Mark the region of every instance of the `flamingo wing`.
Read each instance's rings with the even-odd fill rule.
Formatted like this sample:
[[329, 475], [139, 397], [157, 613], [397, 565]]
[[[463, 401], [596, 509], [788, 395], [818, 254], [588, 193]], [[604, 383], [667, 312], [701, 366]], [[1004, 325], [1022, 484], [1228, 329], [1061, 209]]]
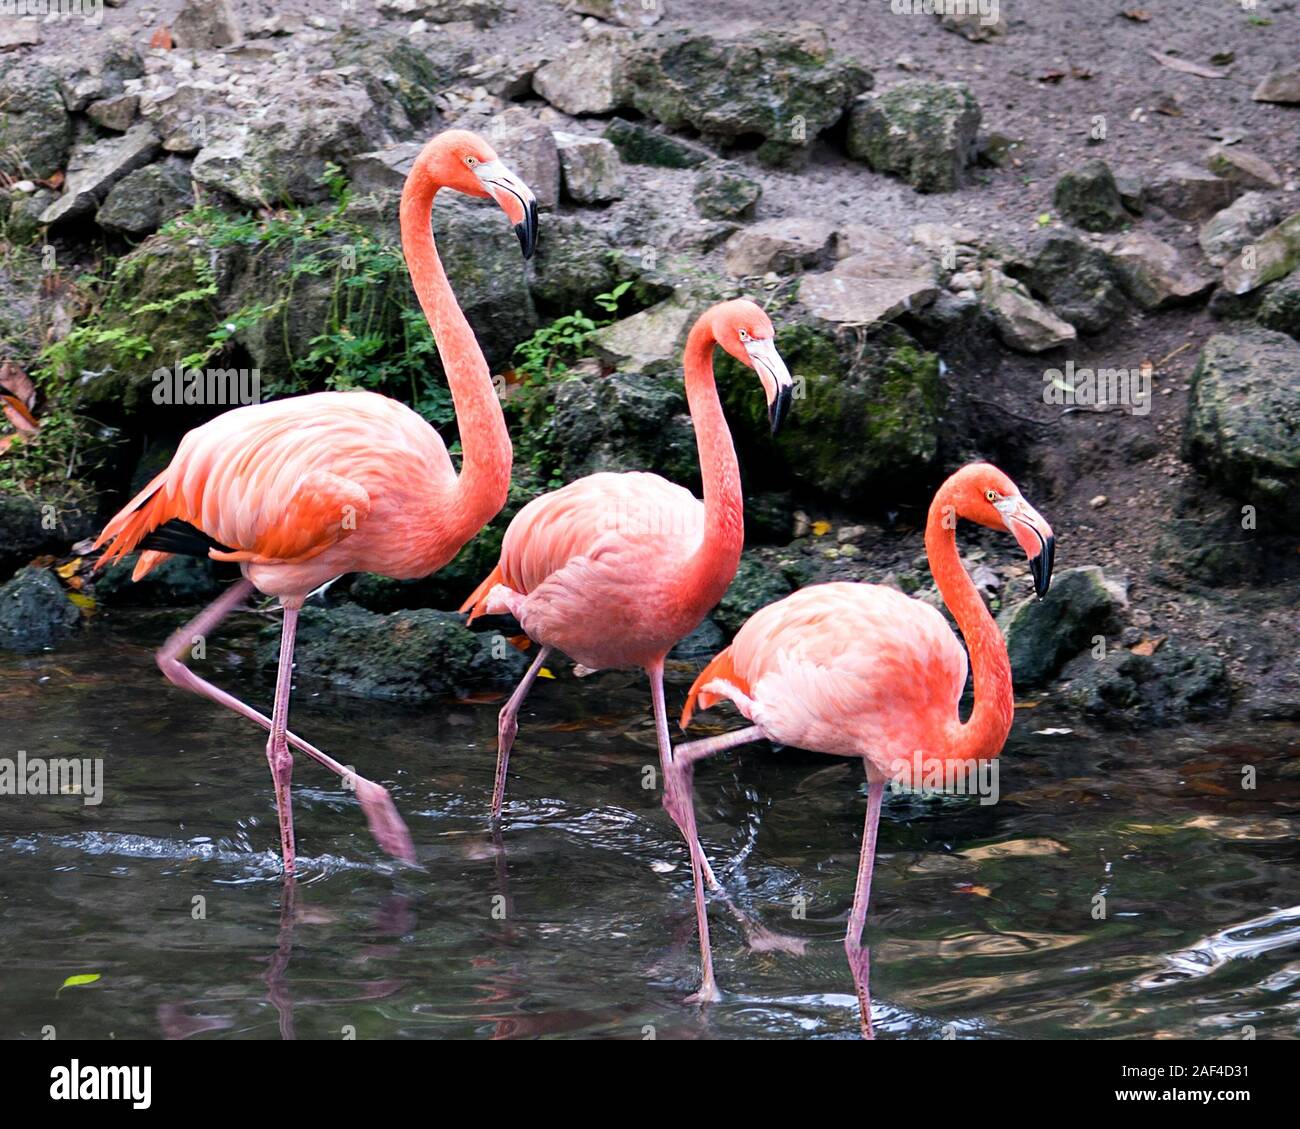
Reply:
[[581, 572], [599, 559], [612, 565], [619, 551], [644, 544], [649, 537], [663, 542], [666, 552], [691, 552], [698, 545], [703, 529], [702, 504], [687, 490], [649, 472], [592, 474], [529, 502], [512, 521], [504, 537], [499, 564], [460, 610], [472, 610], [472, 617], [485, 613], [487, 594], [498, 582], [523, 595], [532, 594], [563, 571]]
[[725, 697], [776, 741], [818, 751], [861, 756], [865, 746], [895, 745], [932, 731], [930, 725], [954, 715], [966, 682], [967, 656], [942, 615], [933, 607], [883, 586], [848, 583], [812, 585], [758, 611], [740, 630], [730, 646], [713, 660], [692, 686], [683, 720], [686, 724], [697, 702], [702, 709]]
[[95, 544], [109, 543], [100, 566], [138, 548], [145, 548], [133, 574], [136, 580], [190, 538], [192, 552], [206, 544], [212, 558], [261, 564], [307, 561], [356, 532], [370, 513], [371, 498], [364, 485], [335, 470], [345, 440], [358, 441], [367, 427], [365, 411], [374, 405], [347, 395], [329, 393], [232, 410], [185, 435], [172, 462], [107, 524]]

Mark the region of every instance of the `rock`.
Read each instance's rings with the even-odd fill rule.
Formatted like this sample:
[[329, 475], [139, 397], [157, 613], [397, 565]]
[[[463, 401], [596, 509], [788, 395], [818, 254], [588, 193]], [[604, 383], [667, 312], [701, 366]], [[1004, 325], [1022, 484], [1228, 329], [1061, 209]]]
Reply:
[[34, 653], [54, 646], [72, 636], [79, 623], [81, 613], [69, 599], [52, 571], [25, 566], [0, 588], [0, 649], [20, 653]]
[[730, 139], [754, 134], [772, 142], [804, 144], [838, 120], [853, 97], [870, 85], [870, 76], [858, 63], [833, 55], [824, 30], [802, 22], [778, 31], [752, 31], [727, 37], [704, 31], [682, 29], [642, 32], [633, 36], [624, 55], [622, 72], [623, 102], [671, 128], [691, 127], [706, 135]]
[[63, 194], [45, 210], [41, 217], [43, 223], [52, 224], [76, 218], [93, 211], [111, 188], [130, 173], [149, 163], [160, 149], [160, 139], [151, 126], [142, 122], [120, 137], [105, 138], [91, 145], [75, 149], [69, 159]]
[[1216, 266], [1222, 266], [1246, 245], [1276, 224], [1281, 216], [1280, 207], [1273, 199], [1258, 192], [1248, 192], [1228, 207], [1217, 213], [1202, 225], [1199, 235], [1199, 242], [1208, 260]]
[[[523, 107], [513, 106], [491, 118], [480, 131], [507, 164], [533, 191], [540, 209], [553, 210], [559, 201], [561, 168], [556, 140], [551, 131]], [[476, 128], [472, 122], [459, 124], [467, 128]]]
[[832, 256], [836, 238], [836, 228], [831, 222], [813, 217], [789, 217], [766, 221], [744, 228], [729, 239], [726, 246], [725, 260], [728, 273], [735, 277], [746, 277], [765, 274], [769, 272], [788, 273], [827, 264]]
[[685, 485], [698, 481], [698, 453], [680, 376], [663, 366], [656, 373], [616, 372], [607, 377], [582, 375], [551, 383], [525, 413], [526, 436], [520, 440], [520, 452], [544, 479], [570, 481], [587, 474], [605, 471], [648, 470]]
[[137, 240], [155, 231], [167, 220], [181, 213], [193, 204], [193, 191], [189, 173], [189, 163], [181, 158], [173, 156], [162, 162], [145, 167], [129, 174], [110, 190], [96, 214], [96, 222], [106, 230]]
[[1033, 299], [1023, 285], [991, 266], [986, 272], [981, 302], [1003, 342], [1009, 346], [1022, 352], [1039, 353], [1076, 340], [1077, 334], [1074, 326], [1064, 321], [1045, 306]]
[[687, 334], [699, 312], [689, 304], [674, 297], [596, 331], [589, 337], [589, 344], [598, 358], [626, 373], [650, 373], [678, 367]]
[[1300, 384], [1294, 377], [1300, 369], [1300, 343], [1281, 333], [1259, 327], [1209, 338], [1192, 377], [1183, 447], [1184, 457], [1209, 476], [1217, 487], [1257, 507], [1262, 530], [1300, 529], [1300, 444]]
[[163, 561], [138, 582], [130, 580], [137, 558], [136, 554], [131, 554], [96, 574], [93, 591], [96, 603], [102, 606], [188, 606], [205, 604], [211, 601], [221, 589], [216, 577], [213, 562], [207, 559], [187, 556], [173, 556]]
[[48, 69], [22, 58], [0, 56], [0, 173], [15, 178], [45, 179], [64, 168], [73, 138], [72, 122], [66, 111], [56, 76]]
[[[408, 36], [382, 28], [347, 27], [328, 41], [328, 64], [322, 73], [362, 84], [394, 139], [427, 141], [439, 120], [434, 98], [459, 81], [475, 54], [464, 39], [439, 36], [418, 47]], [[296, 83], [288, 89], [293, 101], [314, 97], [310, 88], [303, 92]]]
[[[352, 604], [329, 609], [306, 606], [300, 614], [295, 650], [295, 683], [352, 696], [404, 702], [427, 702], [464, 694], [474, 690], [515, 686], [529, 663], [526, 657], [501, 637], [468, 631], [459, 615], [423, 609], [399, 611], [379, 616]], [[278, 623], [263, 630], [256, 654], [259, 667], [271, 671], [278, 661], [280, 630]]]
[[722, 164], [714, 164], [701, 170], [696, 177], [692, 197], [697, 212], [706, 218], [721, 219], [748, 219], [752, 217], [756, 206], [762, 195], [762, 186], [736, 169]]
[[980, 43], [993, 41], [1007, 35], [1007, 22], [1005, 16], [998, 11], [997, 5], [993, 5], [988, 16], [977, 11], [963, 12], [935, 12], [945, 30], [953, 31], [969, 41]]
[[1033, 248], [1030, 257], [1022, 267], [1013, 271], [1015, 277], [1026, 283], [1033, 292], [1045, 300], [1059, 316], [1082, 332], [1093, 333], [1101, 332], [1123, 313], [1126, 305], [1118, 274], [1106, 253], [1091, 243], [1070, 232], [1053, 232], [1042, 237]]
[[1289, 67], [1276, 70], [1264, 78], [1257, 86], [1252, 94], [1252, 99], [1256, 101], [1289, 104], [1300, 104], [1300, 65], [1293, 65]]
[[1092, 232], [1115, 231], [1126, 225], [1130, 220], [1109, 164], [1099, 159], [1086, 160], [1078, 169], [1066, 173], [1058, 180], [1054, 192], [1054, 203], [1064, 217], [1076, 226]]
[[381, 112], [364, 87], [335, 74], [318, 74], [304, 77], [291, 96], [278, 103], [275, 114], [247, 123], [230, 120], [217, 123], [190, 170], [194, 180], [205, 187], [224, 192], [249, 207], [258, 209], [277, 203], [315, 203], [329, 198], [325, 167], [330, 163], [345, 167], [352, 156], [377, 149], [390, 138]]
[[1144, 309], [1154, 310], [1193, 300], [1208, 293], [1215, 283], [1213, 278], [1185, 260], [1178, 250], [1143, 231], [1133, 231], [1110, 245], [1107, 250], [1129, 293]]
[[347, 165], [349, 180], [355, 193], [365, 193], [392, 191], [400, 194], [411, 171], [415, 159], [424, 146], [424, 142], [416, 141], [401, 143], [379, 150], [357, 154], [350, 159]]
[[41, 553], [62, 551], [71, 543], [96, 531], [94, 513], [62, 506], [53, 512], [37, 499], [24, 494], [0, 494], [0, 576], [7, 576], [16, 568]]
[[946, 399], [937, 355], [924, 350], [897, 327], [889, 327], [863, 340], [853, 334], [846, 335], [842, 350], [836, 334], [806, 323], [787, 319], [778, 324], [777, 344], [791, 372], [803, 380], [804, 397], [795, 401], [773, 449], [766, 409], [752, 370], [721, 354], [715, 359], [718, 384], [745, 465], [766, 482], [788, 490], [795, 484], [856, 506], [863, 497], [901, 488], [930, 473], [939, 454], [940, 420]]
[[1208, 151], [1205, 158], [1206, 167], [1217, 176], [1237, 184], [1246, 190], [1265, 189], [1280, 189], [1283, 185], [1283, 178], [1266, 160], [1235, 146], [1229, 147], [1214, 145]]
[[613, 144], [605, 139], [557, 132], [554, 136], [562, 171], [564, 187], [570, 198], [579, 203], [602, 203], [621, 198], [626, 190], [622, 162]]
[[1066, 699], [1083, 713], [1108, 726], [1153, 726], [1205, 720], [1225, 715], [1231, 707], [1231, 692], [1223, 661], [1209, 652], [1188, 652], [1169, 644], [1151, 656], [1136, 655], [1125, 650], [1112, 650], [1101, 661], [1081, 656], [1066, 669], [1071, 678], [1065, 692]]
[[10, 19], [0, 23], [0, 51], [7, 51], [17, 47], [34, 45], [41, 42], [40, 25], [34, 20], [14, 20]]
[[663, 14], [662, 8], [652, 1], [649, 5], [643, 0], [569, 0], [568, 7], [573, 11], [627, 27], [649, 27], [659, 22]]
[[528, 284], [539, 311], [557, 316], [592, 307], [595, 296], [610, 291], [624, 277], [614, 253], [614, 245], [606, 230], [583, 215], [557, 214], [547, 217], [544, 237], [540, 241], [528, 278]]
[[1223, 289], [1232, 295], [1243, 295], [1267, 283], [1286, 276], [1300, 264], [1300, 212], [1296, 212], [1243, 248], [1243, 253], [1230, 261], [1224, 271], [1222, 282]]
[[727, 644], [727, 637], [714, 620], [707, 617], [693, 632], [678, 643], [670, 652], [668, 658], [677, 661], [707, 662]]
[[116, 132], [125, 132], [130, 126], [137, 115], [139, 104], [139, 96], [135, 94], [120, 94], [90, 103], [86, 111], [89, 119], [104, 128]]
[[176, 47], [192, 49], [213, 49], [239, 44], [242, 40], [242, 32], [229, 0], [184, 0], [180, 10], [172, 20], [171, 31]]
[[563, 54], [539, 67], [532, 78], [532, 86], [537, 94], [557, 109], [574, 116], [611, 113], [623, 104], [621, 39], [611, 36], [598, 36], [575, 45]]
[[938, 293], [938, 287], [934, 282], [915, 277], [880, 279], [855, 277], [842, 267], [829, 272], [807, 275], [801, 282], [799, 296], [801, 302], [817, 319], [839, 325], [868, 326], [894, 319], [905, 313], [916, 312], [934, 300]]
[[479, 28], [488, 27], [499, 18], [502, 12], [502, 0], [377, 0], [377, 8], [383, 14], [391, 18], [424, 20], [432, 23], [443, 24], [461, 21], [469, 21]]
[[91, 102], [123, 94], [125, 80], [138, 78], [144, 74], [143, 62], [128, 33], [115, 29], [101, 40], [91, 41], [76, 54], [58, 60], [59, 85], [67, 110], [74, 112], [84, 111]]
[[1217, 510], [1209, 506], [1214, 500], [1206, 497], [1204, 510], [1184, 515], [1181, 507], [1163, 517], [1154, 548], [1151, 576], [1158, 583], [1185, 588], [1187, 579], [1212, 587], [1239, 587], [1252, 585], [1259, 576], [1264, 560], [1259, 539], [1242, 528], [1243, 516], [1239, 510], [1218, 506]]
[[180, 153], [195, 153], [216, 134], [221, 123], [232, 123], [236, 121], [235, 113], [227, 103], [222, 91], [209, 84], [184, 83], [175, 87], [165, 86], [143, 91], [139, 97], [139, 113], [159, 133], [164, 151]]
[[1300, 340], [1300, 273], [1294, 273], [1281, 280], [1270, 284], [1260, 291], [1262, 298], [1256, 314], [1257, 322], [1266, 328], [1285, 333]]
[[1148, 199], [1175, 217], [1187, 220], [1202, 220], [1229, 205], [1238, 196], [1239, 188], [1233, 182], [1222, 178], [1207, 170], [1185, 162], [1176, 162], [1164, 167], [1147, 186]]
[[762, 557], [750, 550], [743, 552], [737, 572], [712, 617], [728, 637], [733, 636], [753, 614], [762, 608], [790, 594], [793, 586], [781, 573], [767, 564]]
[[847, 149], [849, 156], [866, 162], [873, 170], [900, 175], [921, 192], [942, 192], [954, 190], [965, 182], [965, 170], [974, 161], [981, 109], [966, 84], [907, 80], [882, 93], [861, 95], [853, 105], [848, 122]]
[[1098, 566], [1086, 566], [1062, 571], [1056, 575], [1046, 596], [1041, 600], [1031, 596], [1005, 609], [998, 617], [998, 623], [1005, 637], [1012, 670], [1013, 684], [1017, 690], [1046, 684], [1069, 658], [1093, 644], [1095, 636], [1104, 634], [1117, 610], [1127, 605], [1127, 596], [1124, 586], [1107, 578]]
[[604, 137], [616, 146], [623, 160], [630, 163], [681, 169], [697, 167], [714, 159], [709, 151], [697, 145], [668, 135], [639, 123], [631, 122], [621, 118], [614, 118], [604, 132]]

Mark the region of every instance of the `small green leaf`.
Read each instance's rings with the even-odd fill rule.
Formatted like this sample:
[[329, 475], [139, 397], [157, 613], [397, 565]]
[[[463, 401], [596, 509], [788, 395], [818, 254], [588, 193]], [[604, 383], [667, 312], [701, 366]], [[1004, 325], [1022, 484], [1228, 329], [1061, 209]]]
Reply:
[[97, 973], [87, 973], [74, 975], [66, 978], [62, 985], [56, 994], [56, 998], [66, 988], [85, 985], [93, 983], [101, 979], [101, 974]]
[[1037, 216], [1036, 221], [1040, 227], [1044, 227], [1051, 223], [1051, 217], [1050, 213], [1043, 213]]

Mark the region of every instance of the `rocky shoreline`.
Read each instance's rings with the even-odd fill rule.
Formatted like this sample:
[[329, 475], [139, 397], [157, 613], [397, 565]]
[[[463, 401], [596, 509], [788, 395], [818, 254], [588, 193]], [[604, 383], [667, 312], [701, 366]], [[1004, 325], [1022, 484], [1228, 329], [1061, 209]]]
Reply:
[[[508, 509], [440, 575], [417, 583], [346, 577], [303, 620], [301, 671], [341, 692], [416, 702], [506, 686], [518, 678], [523, 656], [449, 615], [491, 566], [508, 518], [539, 491], [599, 469], [650, 469], [698, 490], [694, 439], [680, 382], [680, 347], [693, 314], [715, 299], [747, 293], [768, 308], [798, 388], [787, 430], [775, 445], [739, 367], [720, 360], [717, 373], [746, 477], [748, 547], [732, 590], [680, 657], [718, 646], [757, 608], [809, 582], [848, 579], [885, 583], [938, 603], [920, 543], [926, 504], [946, 471], [973, 457], [990, 457], [1012, 473], [1058, 531], [1060, 573], [1046, 601], [1030, 601], [1026, 568], [999, 539], [963, 529], [964, 560], [1007, 634], [1018, 694], [1105, 725], [1144, 727], [1225, 717], [1300, 718], [1295, 601], [1300, 592], [1300, 205], [1293, 148], [1300, 78], [1263, 45], [1224, 48], [1225, 62], [1158, 54], [1222, 74], [1223, 82], [1152, 59], [1154, 91], [1141, 94], [1028, 62], [1057, 5], [989, 25], [928, 17], [902, 52], [872, 46], [902, 33], [885, 5], [869, 26], [829, 0], [792, 28], [758, 14], [750, 26], [608, 0], [516, 10], [496, 0], [389, 0], [338, 18], [282, 5], [122, 2], [70, 39], [49, 26], [0, 50], [0, 381], [9, 397], [0, 463], [0, 647], [23, 652], [76, 644], [77, 633], [137, 603], [197, 607], [228, 575], [206, 562], [175, 559], [136, 587], [121, 564], [92, 579], [85, 541], [122, 499], [166, 461], [181, 433], [221, 408], [160, 392], [159, 370], [257, 373], [261, 396], [365, 386], [408, 400], [453, 442], [449, 397], [396, 245], [397, 195], [412, 158], [429, 134], [455, 125], [480, 130], [535, 191], [543, 210], [538, 258], [526, 271], [501, 217], [468, 201], [438, 200], [433, 223], [451, 281], [499, 380], [516, 454]], [[1051, 100], [1059, 86], [1089, 84], [1098, 112], [1079, 112], [1067, 147], [990, 92], [1015, 80]], [[1148, 52], [1159, 40], [1120, 16], [1113, 34]], [[1135, 161], [1128, 147], [1140, 128], [1160, 156]], [[391, 677], [377, 681], [363, 661], [381, 653]], [[1250, 44], [1246, 23], [1219, 37]]]

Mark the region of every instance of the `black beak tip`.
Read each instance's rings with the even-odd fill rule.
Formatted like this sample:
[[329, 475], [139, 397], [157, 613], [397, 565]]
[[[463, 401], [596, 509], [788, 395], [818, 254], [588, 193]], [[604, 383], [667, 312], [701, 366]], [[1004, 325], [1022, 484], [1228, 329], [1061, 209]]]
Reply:
[[524, 259], [528, 260], [532, 258], [536, 250], [538, 230], [538, 215], [536, 201], [529, 201], [526, 207], [524, 220], [514, 226], [515, 232], [520, 244]]
[[1038, 555], [1031, 559], [1030, 566], [1035, 586], [1036, 595], [1040, 600], [1047, 594], [1050, 585], [1054, 561], [1054, 538], [1049, 537], [1044, 542], [1042, 549]]
[[772, 438], [776, 437], [787, 415], [792, 391], [791, 387], [783, 387], [778, 390], [777, 396], [769, 407], [769, 418]]

